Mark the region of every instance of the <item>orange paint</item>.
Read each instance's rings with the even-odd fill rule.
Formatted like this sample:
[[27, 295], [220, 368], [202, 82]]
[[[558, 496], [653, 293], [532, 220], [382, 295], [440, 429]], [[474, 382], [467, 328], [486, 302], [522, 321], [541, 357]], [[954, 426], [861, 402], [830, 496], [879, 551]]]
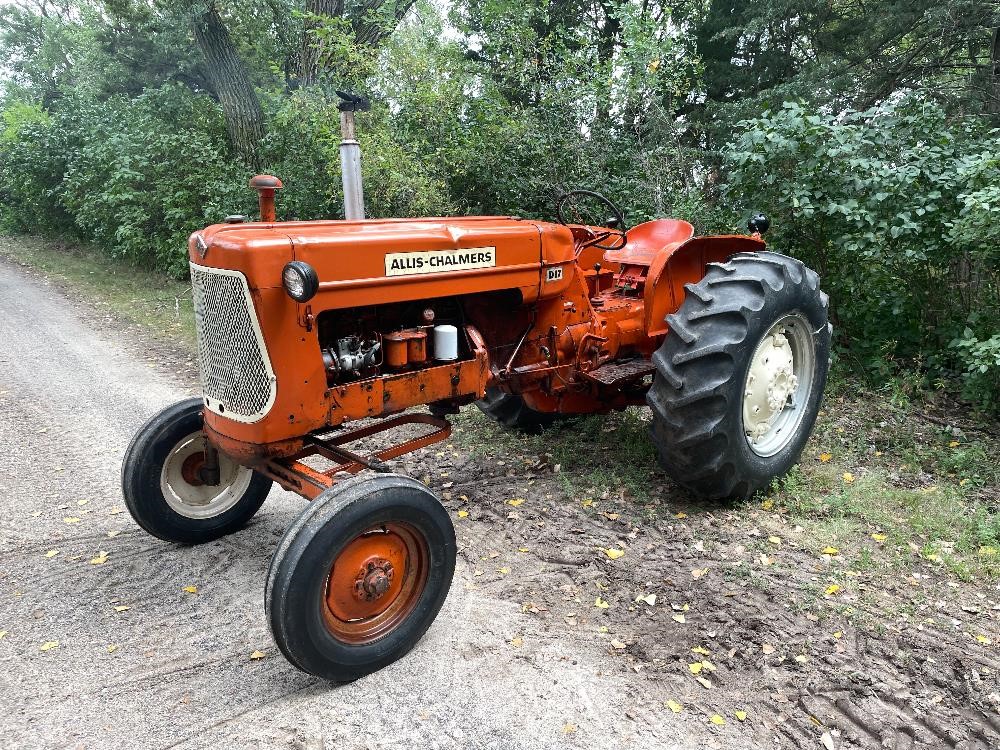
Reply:
[[[312, 435], [356, 419], [388, 417], [408, 408], [436, 402], [459, 405], [483, 396], [487, 385], [522, 394], [532, 409], [573, 413], [603, 412], [642, 401], [644, 366], [668, 332], [664, 318], [684, 302], [684, 284], [701, 279], [707, 263], [723, 261], [735, 252], [764, 249], [764, 242], [757, 236], [694, 237], [690, 223], [676, 220], [651, 221], [628, 230], [625, 248], [604, 252], [586, 244], [601, 228], [575, 227], [513, 217], [469, 217], [351, 221], [271, 222], [213, 225], [191, 236], [190, 261], [204, 268], [239, 272], [245, 278], [274, 378], [274, 401], [264, 415], [241, 421], [205, 408], [206, 434], [219, 449], [242, 463], [259, 468], [299, 493], [310, 496], [331, 477], [303, 466], [300, 459], [316, 451]], [[282, 269], [292, 259], [309, 264], [318, 276], [318, 292], [304, 303], [294, 301], [282, 286]], [[449, 325], [458, 332], [459, 356], [454, 362], [435, 359], [435, 327]], [[258, 176], [263, 212], [277, 187]], [[346, 356], [376, 346], [368, 360]]]

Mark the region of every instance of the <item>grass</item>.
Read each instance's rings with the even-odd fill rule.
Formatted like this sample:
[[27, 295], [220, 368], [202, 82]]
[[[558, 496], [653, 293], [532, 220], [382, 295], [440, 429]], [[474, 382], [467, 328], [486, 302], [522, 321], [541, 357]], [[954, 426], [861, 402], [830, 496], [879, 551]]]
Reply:
[[545, 457], [547, 464], [561, 466], [559, 475], [568, 494], [584, 496], [607, 497], [614, 495], [645, 505], [665, 482], [665, 478], [658, 466], [654, 448], [648, 437], [649, 415], [647, 410], [633, 407], [621, 412], [569, 420], [557, 424], [540, 435], [525, 435], [504, 429], [476, 409], [465, 408], [455, 421], [466, 432], [466, 445], [477, 453], [490, 457], [517, 454]]
[[86, 296], [91, 302], [107, 309], [120, 319], [145, 327], [153, 334], [166, 337], [193, 349], [196, 344], [190, 284], [159, 273], [139, 269], [95, 251], [75, 245], [29, 236], [0, 236], [0, 256], [40, 271], [49, 278]]

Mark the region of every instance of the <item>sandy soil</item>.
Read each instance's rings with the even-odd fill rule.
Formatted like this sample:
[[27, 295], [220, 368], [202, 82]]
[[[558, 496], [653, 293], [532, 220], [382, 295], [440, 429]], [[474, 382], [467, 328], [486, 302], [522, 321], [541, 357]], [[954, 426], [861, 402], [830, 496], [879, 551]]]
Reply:
[[118, 479], [121, 454], [133, 431], [154, 411], [193, 392], [195, 368], [188, 354], [126, 326], [22, 269], [0, 260], [0, 535], [0, 731], [4, 747], [63, 747], [540, 748], [955, 748], [985, 750], [1000, 747], [997, 588], [969, 587], [922, 567], [864, 593], [851, 620], [820, 594], [836, 561], [796, 546], [794, 528], [781, 533], [782, 545], [761, 553], [777, 521], [752, 508], [698, 507], [669, 483], [654, 497], [659, 513], [641, 512], [622, 492], [602, 497], [572, 497], [545, 455], [488, 456], [467, 449], [461, 435], [397, 463], [400, 469], [430, 483], [453, 513], [461, 549], [452, 592], [437, 622], [409, 657], [351, 685], [334, 686], [302, 674], [284, 661], [271, 642], [263, 615], [262, 588], [270, 555], [302, 501], [277, 489], [249, 528], [221, 541], [194, 548], [165, 544], [143, 534], [123, 511]]

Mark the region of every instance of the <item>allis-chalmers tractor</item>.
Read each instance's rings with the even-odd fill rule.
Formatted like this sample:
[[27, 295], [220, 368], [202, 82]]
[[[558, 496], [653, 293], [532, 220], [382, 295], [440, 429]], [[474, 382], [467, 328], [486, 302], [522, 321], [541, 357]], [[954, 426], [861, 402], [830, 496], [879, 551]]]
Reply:
[[[559, 198], [556, 223], [508, 216], [373, 220], [275, 221], [276, 177], [257, 176], [250, 183], [260, 194], [260, 222], [235, 218], [192, 234], [189, 246], [203, 396], [178, 403], [155, 415], [134, 437], [123, 462], [123, 492], [137, 524], [159, 539], [190, 544], [212, 540], [240, 528], [259, 510], [273, 483], [312, 501], [287, 530], [271, 560], [265, 595], [267, 618], [278, 646], [294, 665], [314, 675], [343, 682], [373, 672], [405, 654], [430, 626], [446, 598], [455, 568], [456, 540], [450, 516], [426, 485], [388, 470], [390, 460], [449, 437], [447, 415], [472, 402], [508, 428], [535, 431], [569, 415], [597, 414], [649, 404], [652, 436], [664, 469], [676, 481], [706, 499], [747, 496], [786, 472], [797, 459], [814, 423], [828, 370], [831, 330], [818, 275], [795, 259], [764, 250], [765, 217], [751, 219], [749, 236], [696, 236], [689, 222], [663, 218], [626, 229], [622, 211], [599, 194], [575, 190]], [[385, 439], [388, 430], [403, 434], [394, 443]]]

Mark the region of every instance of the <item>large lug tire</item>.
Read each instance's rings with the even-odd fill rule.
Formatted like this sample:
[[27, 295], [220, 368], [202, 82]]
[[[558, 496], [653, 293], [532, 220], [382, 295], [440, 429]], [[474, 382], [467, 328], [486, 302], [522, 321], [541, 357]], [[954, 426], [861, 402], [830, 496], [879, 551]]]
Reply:
[[686, 285], [687, 297], [676, 313], [667, 316], [669, 332], [653, 359], [657, 371], [646, 399], [653, 412], [651, 431], [663, 468], [673, 479], [704, 498], [748, 497], [794, 466], [808, 438], [817, 415], [828, 372], [832, 329], [828, 321], [828, 297], [819, 288], [819, 276], [796, 259], [770, 252], [736, 254], [723, 264], [711, 263], [700, 282]]
[[322, 493], [305, 509], [283, 536], [269, 568], [265, 596], [266, 613], [275, 642], [291, 663], [308, 674], [338, 682], [350, 681], [375, 671], [402, 657], [415, 645], [435, 619], [448, 593], [454, 572], [457, 550], [453, 525], [446, 510], [424, 485], [405, 476], [385, 474], [371, 478], [348, 480]]
[[214, 540], [243, 527], [261, 507], [272, 485], [271, 480], [219, 454], [220, 483], [209, 486], [200, 481], [197, 470], [203, 462], [206, 440], [203, 432], [202, 403], [201, 398], [191, 398], [168, 407], [151, 418], [134, 436], [126, 452], [122, 467], [122, 490], [127, 508], [137, 524], [153, 536], [167, 541], [195, 544]]
[[511, 429], [532, 434], [536, 434], [550, 426], [559, 419], [560, 415], [551, 413], [540, 412], [527, 406], [523, 398], [519, 395], [507, 393], [496, 387], [487, 387], [485, 397], [475, 402], [479, 409], [505, 427]]

